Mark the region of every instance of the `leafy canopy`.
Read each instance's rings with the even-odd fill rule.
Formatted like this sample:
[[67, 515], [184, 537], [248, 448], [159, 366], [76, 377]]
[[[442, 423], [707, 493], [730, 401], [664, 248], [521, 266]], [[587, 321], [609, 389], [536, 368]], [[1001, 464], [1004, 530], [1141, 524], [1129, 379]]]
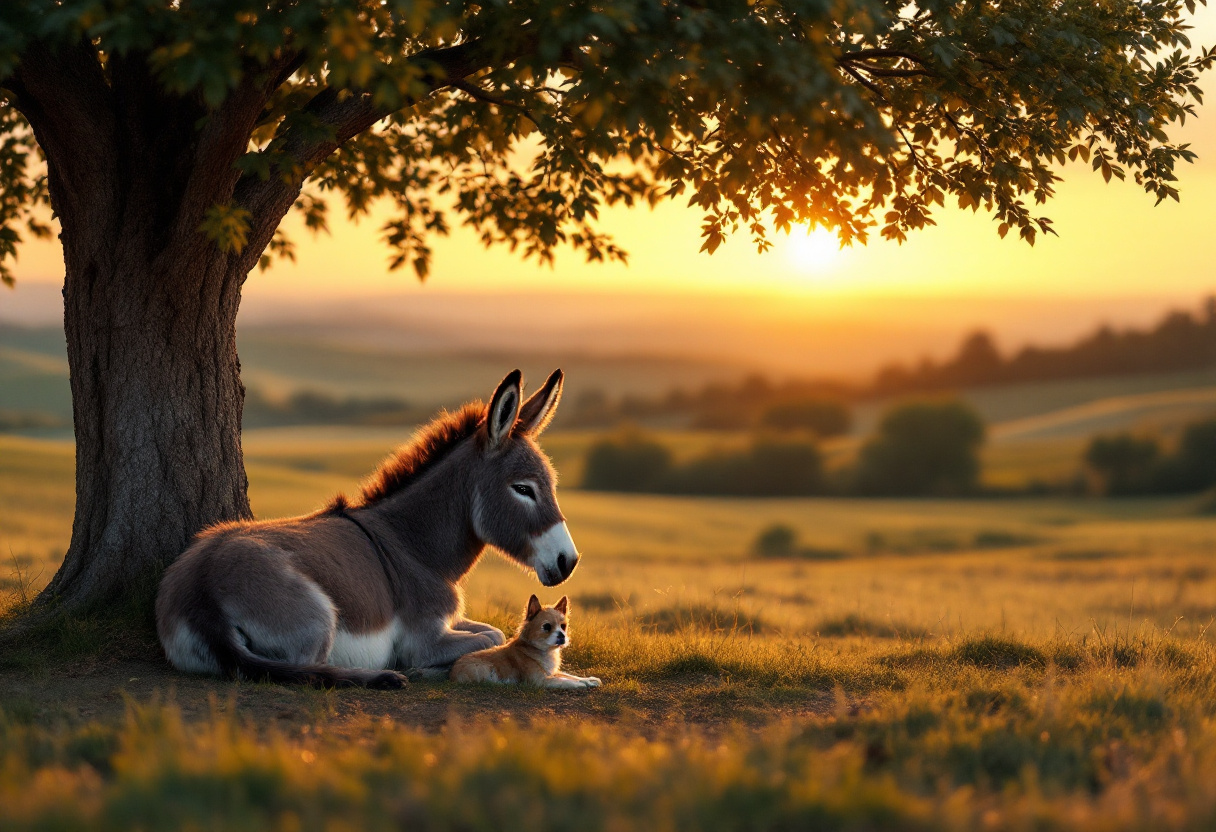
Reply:
[[[1034, 207], [1050, 198], [1066, 159], [1084, 161], [1107, 180], [1129, 174], [1158, 200], [1176, 198], [1175, 165], [1195, 156], [1166, 133], [1200, 102], [1199, 74], [1216, 60], [1213, 49], [1193, 51], [1185, 33], [1195, 0], [1002, 0], [996, 3], [925, 0], [601, 0], [591, 3], [550, 0], [6, 0], [0, 7], [0, 266], [14, 256], [23, 230], [45, 235], [36, 208], [49, 203], [44, 156], [21, 103], [32, 50], [87, 52], [116, 92], [134, 76], [159, 86], [158, 95], [188, 103], [198, 117], [186, 127], [200, 134], [255, 89], [259, 112], [235, 143], [236, 187], [212, 200], [199, 227], [225, 250], [238, 253], [253, 241], [269, 255], [292, 256], [265, 188], [279, 187], [310, 228], [324, 229], [330, 200], [339, 195], [349, 217], [365, 215], [376, 200], [389, 200], [396, 210], [384, 230], [396, 267], [408, 263], [425, 278], [432, 234], [446, 234], [454, 218], [475, 227], [485, 245], [499, 243], [545, 262], [565, 243], [594, 260], [627, 256], [596, 224], [602, 206], [680, 198], [703, 211], [703, 250], [714, 251], [732, 231], [744, 231], [763, 251], [773, 230], [804, 222], [835, 228], [843, 243], [864, 242], [873, 230], [900, 242], [947, 201], [992, 213], [1002, 237], [1013, 228], [1029, 243], [1052, 226]], [[146, 67], [144, 73], [116, 72], [119, 65]]]

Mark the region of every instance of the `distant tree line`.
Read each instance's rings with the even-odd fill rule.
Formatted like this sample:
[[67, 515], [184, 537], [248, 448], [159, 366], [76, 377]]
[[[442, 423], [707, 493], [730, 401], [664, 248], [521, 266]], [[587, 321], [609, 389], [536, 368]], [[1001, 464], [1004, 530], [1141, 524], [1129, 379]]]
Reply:
[[1196, 315], [1182, 311], [1171, 311], [1153, 328], [1146, 330], [1128, 329], [1120, 331], [1104, 326], [1070, 346], [1057, 348], [1028, 346], [1008, 357], [1002, 356], [989, 335], [981, 330], [966, 337], [954, 357], [938, 365], [926, 357], [915, 369], [893, 363], [879, 371], [864, 395], [875, 396], [930, 392], [965, 387], [1145, 373], [1159, 373], [1216, 367], [1216, 297], [1210, 297]]
[[433, 415], [432, 408], [415, 406], [400, 399], [389, 397], [365, 398], [336, 396], [312, 390], [299, 390], [281, 399], [269, 397], [257, 388], [246, 391], [242, 425], [247, 428], [312, 425], [339, 425], [388, 426], [411, 425], [425, 421]]
[[684, 463], [676, 463], [670, 450], [658, 440], [638, 431], [626, 431], [596, 443], [588, 450], [583, 487], [594, 490], [641, 493], [766, 497], [814, 495], [824, 492], [822, 456], [817, 446], [808, 440], [757, 439], [748, 449], [733, 451], [716, 451]]
[[962, 496], [978, 492], [980, 466], [978, 454], [984, 438], [984, 423], [971, 407], [959, 401], [924, 401], [901, 404], [887, 411], [876, 432], [863, 446], [854, 467], [833, 476], [826, 475], [822, 454], [813, 436], [760, 435], [745, 450], [715, 451], [680, 463], [662, 442], [636, 429], [626, 430], [593, 444], [587, 454], [583, 487], [593, 490], [671, 494], [763, 497], [860, 494], [870, 496]]
[[691, 429], [728, 431], [762, 429], [774, 432], [807, 432], [821, 439], [847, 434], [852, 425], [852, 416], [848, 401], [853, 392], [846, 385], [830, 382], [790, 382], [775, 385], [761, 375], [750, 375], [739, 383], [710, 383], [695, 392], [677, 388], [660, 397], [625, 396], [614, 402], [601, 392], [592, 390], [575, 399], [561, 418], [565, 427], [612, 427], [623, 422], [644, 423], [673, 423]]
[[1158, 437], [1123, 433], [1093, 437], [1083, 457], [1095, 491], [1114, 496], [1192, 493], [1216, 487], [1216, 418], [1191, 423], [1185, 428], [1172, 452], [1166, 451]]
[[954, 356], [940, 363], [926, 357], [913, 367], [896, 362], [883, 367], [868, 383], [854, 384], [828, 380], [790, 381], [778, 384], [756, 374], [734, 383], [711, 383], [694, 392], [676, 388], [659, 397], [626, 396], [614, 401], [594, 390], [574, 400], [563, 415], [563, 425], [570, 427], [610, 427], [627, 421], [712, 430], [769, 429], [779, 431], [803, 430], [823, 439], [847, 433], [851, 425], [850, 402], [907, 395], [934, 395], [961, 388], [1103, 376], [1169, 372], [1216, 367], [1216, 298], [1208, 298], [1199, 312], [1172, 311], [1153, 328], [1117, 330], [1104, 326], [1070, 346], [1057, 348], [1027, 346], [1006, 358], [988, 333], [976, 331], [965, 338]]

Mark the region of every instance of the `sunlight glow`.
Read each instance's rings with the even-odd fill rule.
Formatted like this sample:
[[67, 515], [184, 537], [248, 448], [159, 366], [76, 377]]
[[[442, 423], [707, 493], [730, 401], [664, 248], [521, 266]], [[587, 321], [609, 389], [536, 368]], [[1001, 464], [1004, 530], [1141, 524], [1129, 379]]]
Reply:
[[841, 259], [841, 248], [835, 233], [823, 228], [814, 228], [808, 232], [796, 226], [790, 233], [786, 249], [787, 257], [790, 263], [800, 271], [807, 273], [822, 273], [830, 271]]

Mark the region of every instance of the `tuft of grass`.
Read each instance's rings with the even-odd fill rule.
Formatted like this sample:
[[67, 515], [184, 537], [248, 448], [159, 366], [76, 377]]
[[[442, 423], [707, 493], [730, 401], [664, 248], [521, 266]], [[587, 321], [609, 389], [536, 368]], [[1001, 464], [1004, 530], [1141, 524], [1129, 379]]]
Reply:
[[161, 651], [150, 609], [146, 603], [137, 602], [103, 614], [66, 615], [51, 608], [42, 609], [32, 605], [10, 607], [0, 618], [0, 669], [35, 670], [87, 659], [159, 656]]
[[1045, 666], [1047, 658], [1043, 651], [1036, 647], [1009, 637], [989, 634], [976, 637], [965, 638], [954, 648], [954, 656], [960, 662], [981, 668], [993, 670], [1005, 670], [1017, 667], [1040, 667]]
[[610, 593], [583, 593], [573, 597], [573, 606], [580, 610], [584, 609], [599, 612], [609, 612], [632, 607], [634, 602], [634, 596], [631, 592], [622, 597]]
[[728, 610], [713, 604], [694, 603], [686, 605], [668, 606], [644, 612], [637, 616], [637, 622], [646, 632], [677, 633], [688, 631], [702, 631], [714, 633], [745, 634], [760, 634], [771, 629], [760, 616], [738, 609]]
[[896, 621], [881, 621], [863, 616], [856, 613], [850, 613], [843, 616], [827, 618], [821, 621], [815, 628], [815, 632], [825, 637], [857, 637], [891, 639], [923, 639], [930, 635], [928, 630]]
[[1039, 542], [1039, 538], [1029, 535], [1001, 529], [986, 529], [976, 532], [971, 541], [974, 548], [983, 549], [1006, 548], [1029, 546]]
[[800, 544], [797, 530], [786, 524], [779, 523], [768, 526], [760, 532], [752, 543], [751, 550], [756, 557], [768, 559], [795, 559], [828, 561], [833, 560], [840, 560], [848, 557], [848, 553], [841, 549], [806, 546]]

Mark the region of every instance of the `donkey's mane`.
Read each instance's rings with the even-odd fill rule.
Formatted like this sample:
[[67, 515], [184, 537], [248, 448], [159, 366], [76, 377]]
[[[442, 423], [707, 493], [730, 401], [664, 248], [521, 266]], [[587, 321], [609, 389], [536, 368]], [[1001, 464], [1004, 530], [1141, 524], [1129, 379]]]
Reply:
[[443, 411], [429, 423], [418, 429], [408, 442], [396, 449], [362, 485], [358, 504], [352, 506], [341, 493], [331, 502], [330, 509], [356, 508], [370, 505], [401, 490], [435, 466], [450, 454], [459, 443], [476, 432], [484, 420], [486, 407], [482, 401], [472, 401], [452, 412]]

